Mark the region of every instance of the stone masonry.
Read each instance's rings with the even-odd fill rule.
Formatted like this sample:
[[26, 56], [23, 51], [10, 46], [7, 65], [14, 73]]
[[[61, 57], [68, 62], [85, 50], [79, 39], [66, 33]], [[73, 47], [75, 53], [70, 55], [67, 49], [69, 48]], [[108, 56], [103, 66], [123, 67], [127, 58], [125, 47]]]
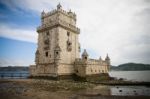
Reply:
[[57, 77], [63, 75], [70, 75], [75, 74], [79, 76], [84, 77], [87, 75], [90, 75], [104, 73], [108, 73], [110, 64], [110, 59], [107, 54], [105, 60], [99, 59], [90, 59], [85, 49], [83, 53], [82, 52], [82, 57], [80, 58], [80, 48], [79, 38], [80, 30], [76, 25], [76, 14], [71, 11], [71, 10], [67, 12], [63, 10], [61, 5], [59, 4], [58, 4], [56, 9], [50, 12], [46, 13], [43, 11], [41, 14], [41, 24], [42, 25], [37, 28], [38, 36], [38, 45], [37, 50], [35, 54], [35, 61], [36, 65], [31, 65], [30, 68], [30, 75], [33, 76], [44, 76]]

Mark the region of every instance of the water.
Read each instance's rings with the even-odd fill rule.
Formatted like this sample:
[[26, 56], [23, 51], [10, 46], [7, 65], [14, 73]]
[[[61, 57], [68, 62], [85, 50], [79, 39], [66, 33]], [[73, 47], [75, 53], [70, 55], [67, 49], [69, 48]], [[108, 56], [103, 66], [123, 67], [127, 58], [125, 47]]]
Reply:
[[150, 96], [150, 87], [142, 86], [110, 86], [111, 95], [115, 95], [128, 96]]
[[[139, 95], [150, 96], [150, 87], [142, 86], [110, 86], [111, 95], [115, 95], [128, 96], [135, 96]], [[118, 79], [122, 78], [129, 81], [136, 81], [140, 82], [142, 81], [146, 82], [150, 82], [150, 71], [113, 71], [109, 72], [109, 75], [112, 77], [114, 77]]]
[[[115, 95], [130, 96], [139, 95], [150, 96], [150, 87], [142, 86], [110, 86], [110, 89], [109, 87], [111, 94], [111, 95]], [[141, 81], [150, 82], [150, 76], [149, 78], [150, 72], [150, 71], [112, 71], [108, 73], [110, 74], [109, 75], [112, 77], [116, 77], [118, 79], [123, 78], [127, 80], [134, 81]], [[0, 71], [0, 78], [3, 79], [16, 78], [14, 79], [19, 78], [17, 79], [23, 78], [27, 78], [29, 75], [29, 71], [27, 70], [25, 71]]]
[[0, 71], [0, 78], [3, 79], [7, 79], [11, 78], [12, 80], [12, 78], [16, 79], [17, 78], [18, 79], [23, 78], [27, 78], [29, 75], [29, 71]]
[[111, 77], [116, 77], [117, 79], [124, 78], [125, 80], [134, 81], [139, 81], [150, 82], [150, 71], [110, 71], [109, 74]]

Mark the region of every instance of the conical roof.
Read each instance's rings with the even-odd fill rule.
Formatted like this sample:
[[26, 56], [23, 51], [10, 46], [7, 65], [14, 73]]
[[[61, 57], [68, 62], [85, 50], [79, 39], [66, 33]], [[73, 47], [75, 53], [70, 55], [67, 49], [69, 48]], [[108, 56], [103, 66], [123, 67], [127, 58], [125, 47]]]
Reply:
[[88, 56], [88, 54], [85, 48], [84, 51], [82, 54], [82, 56]]
[[60, 3], [57, 5], [57, 9], [61, 9], [61, 7], [62, 7]]
[[108, 57], [108, 53], [105, 59], [106, 60], [110, 60], [109, 55]]

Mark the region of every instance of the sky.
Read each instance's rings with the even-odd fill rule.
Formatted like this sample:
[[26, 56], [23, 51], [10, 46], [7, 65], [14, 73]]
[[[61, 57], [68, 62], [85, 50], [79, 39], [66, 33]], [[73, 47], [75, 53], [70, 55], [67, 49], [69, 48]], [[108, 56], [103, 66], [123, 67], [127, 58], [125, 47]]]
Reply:
[[77, 17], [77, 27], [79, 27], [81, 31], [79, 37], [79, 41], [81, 45], [81, 49], [87, 49], [90, 58], [94, 58], [98, 59], [100, 56], [105, 59], [107, 52], [111, 60], [111, 65], [117, 65], [130, 62], [150, 64], [150, 19], [149, 21], [150, 15], [150, 0], [0, 0], [0, 66], [16, 65], [19, 66], [28, 66], [31, 64], [35, 64], [34, 61], [35, 53], [37, 46], [37, 36], [36, 29], [40, 24], [40, 15], [42, 11], [48, 12], [55, 9], [58, 3], [61, 3], [63, 9], [68, 11], [71, 10], [76, 13]]

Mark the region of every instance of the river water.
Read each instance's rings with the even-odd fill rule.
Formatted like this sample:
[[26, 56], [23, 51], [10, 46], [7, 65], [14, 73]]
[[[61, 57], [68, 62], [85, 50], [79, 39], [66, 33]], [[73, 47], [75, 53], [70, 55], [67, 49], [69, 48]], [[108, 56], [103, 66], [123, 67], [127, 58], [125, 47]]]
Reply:
[[[150, 96], [150, 87], [142, 86], [109, 86], [110, 90], [110, 94], [113, 95], [131, 96], [138, 95]], [[126, 80], [133, 81], [139, 81], [150, 82], [150, 71], [110, 71], [109, 74], [111, 77], [114, 77], [118, 79], [122, 78]], [[18, 79], [23, 78], [27, 78], [29, 75], [29, 71], [0, 71], [0, 78], [4, 79], [15, 78], [15, 79], [18, 78]]]
[[124, 78], [125, 80], [134, 81], [139, 81], [150, 82], [150, 71], [110, 71], [109, 74], [111, 77], [115, 77], [119, 79], [120, 78]]
[[[150, 87], [144, 86], [110, 86], [111, 95], [115, 95], [130, 96], [135, 96], [139, 95], [150, 96]], [[150, 82], [150, 71], [110, 71], [109, 74], [111, 77], [114, 77], [118, 79], [122, 78], [129, 81], [136, 81], [140, 82], [142, 81], [146, 82]]]

